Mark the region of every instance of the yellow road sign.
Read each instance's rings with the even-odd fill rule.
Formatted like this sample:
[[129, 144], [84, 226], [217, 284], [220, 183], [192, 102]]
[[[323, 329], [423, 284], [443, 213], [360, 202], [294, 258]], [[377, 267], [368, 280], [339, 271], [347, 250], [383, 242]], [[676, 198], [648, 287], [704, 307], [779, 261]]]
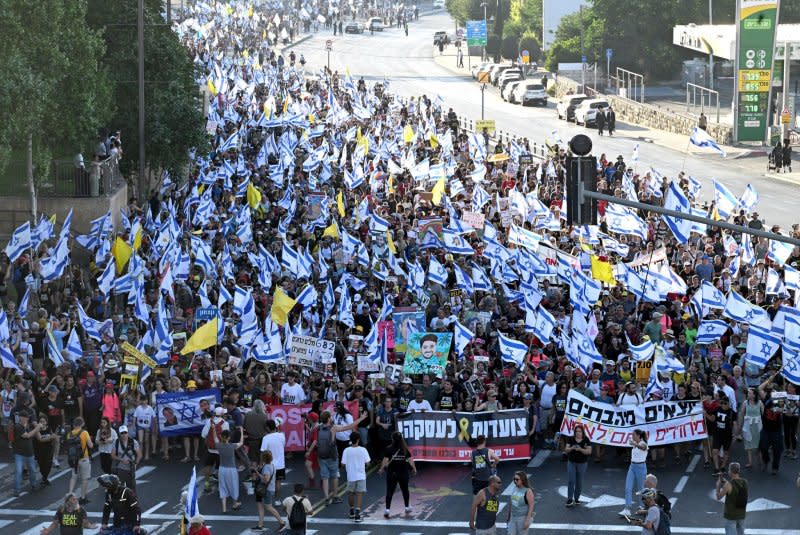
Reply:
[[132, 357], [145, 364], [155, 369], [158, 365], [152, 358], [137, 349], [128, 342], [123, 342], [120, 346], [121, 351], [127, 355]]
[[476, 132], [481, 133], [486, 129], [488, 130], [489, 134], [494, 134], [495, 130], [495, 120], [490, 119], [488, 120], [475, 120], [475, 126]]

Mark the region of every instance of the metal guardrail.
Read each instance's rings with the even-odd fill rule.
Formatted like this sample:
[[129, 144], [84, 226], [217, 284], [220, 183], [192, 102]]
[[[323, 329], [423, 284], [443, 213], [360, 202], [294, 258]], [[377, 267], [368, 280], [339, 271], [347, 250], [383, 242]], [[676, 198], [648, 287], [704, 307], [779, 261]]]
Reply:
[[[689, 114], [692, 108], [699, 107], [701, 113], [707, 109], [712, 109], [712, 97], [716, 104], [716, 122], [720, 123], [720, 111], [719, 92], [710, 88], [687, 82], [686, 89], [686, 110]], [[706, 100], [709, 103], [706, 105]], [[699, 105], [698, 103], [699, 96]]]
[[76, 167], [72, 160], [53, 160], [51, 164], [51, 171], [49, 181], [38, 185], [37, 194], [41, 196], [76, 197], [90, 197], [107, 196], [112, 193], [112, 185], [124, 180], [119, 168], [119, 159], [115, 157], [110, 157], [104, 161], [90, 162], [84, 167]]
[[[489, 139], [496, 144], [500, 142], [509, 147], [511, 140], [520, 140], [522, 136], [515, 135], [500, 129], [495, 129], [494, 134], [490, 135]], [[529, 141], [530, 151], [532, 156], [542, 159], [547, 158], [549, 149], [546, 144], [533, 142]], [[458, 118], [460, 128], [469, 132], [476, 132], [474, 120], [463, 116]]]

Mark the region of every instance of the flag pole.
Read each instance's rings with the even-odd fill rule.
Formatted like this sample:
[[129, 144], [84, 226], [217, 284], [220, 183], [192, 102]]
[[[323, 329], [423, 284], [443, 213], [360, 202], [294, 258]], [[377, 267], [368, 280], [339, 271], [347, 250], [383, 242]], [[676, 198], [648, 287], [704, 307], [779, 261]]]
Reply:
[[691, 143], [691, 139], [687, 140], [686, 148], [684, 152], [684, 156], [682, 162], [681, 168], [681, 172], [683, 172], [685, 168], [685, 163], [688, 155], [688, 151], [690, 147]]

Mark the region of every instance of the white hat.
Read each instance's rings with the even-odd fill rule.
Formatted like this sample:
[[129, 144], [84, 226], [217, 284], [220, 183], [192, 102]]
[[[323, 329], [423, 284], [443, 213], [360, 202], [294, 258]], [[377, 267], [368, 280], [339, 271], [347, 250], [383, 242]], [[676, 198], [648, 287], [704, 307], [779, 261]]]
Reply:
[[192, 524], [204, 524], [204, 518], [201, 514], [197, 514], [190, 518], [189, 523]]
[[127, 426], [123, 425], [121, 425], [118, 429], [118, 433], [128, 433], [128, 429]]
[[216, 407], [214, 411], [214, 413], [216, 416], [220, 416], [224, 415], [226, 411], [225, 410], [223, 407]]
[[105, 363], [105, 364], [104, 368], [107, 370], [111, 370], [118, 367], [119, 363], [116, 359], [112, 358]]
[[406, 377], [402, 380], [402, 384], [413, 384], [412, 378]]

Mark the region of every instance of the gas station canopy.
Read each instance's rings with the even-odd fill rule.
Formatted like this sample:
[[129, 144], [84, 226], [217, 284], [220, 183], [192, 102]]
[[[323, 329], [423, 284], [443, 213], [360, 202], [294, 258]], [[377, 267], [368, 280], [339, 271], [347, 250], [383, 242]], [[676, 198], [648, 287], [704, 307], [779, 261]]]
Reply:
[[[736, 39], [736, 28], [735, 24], [725, 25], [690, 25], [678, 25], [673, 28], [673, 44], [679, 46], [705, 54], [712, 54], [716, 57], [732, 61], [735, 57]], [[790, 46], [790, 60], [800, 60], [800, 24], [779, 24], [777, 28], [775, 43], [775, 59], [784, 60], [784, 43], [789, 42]]]

